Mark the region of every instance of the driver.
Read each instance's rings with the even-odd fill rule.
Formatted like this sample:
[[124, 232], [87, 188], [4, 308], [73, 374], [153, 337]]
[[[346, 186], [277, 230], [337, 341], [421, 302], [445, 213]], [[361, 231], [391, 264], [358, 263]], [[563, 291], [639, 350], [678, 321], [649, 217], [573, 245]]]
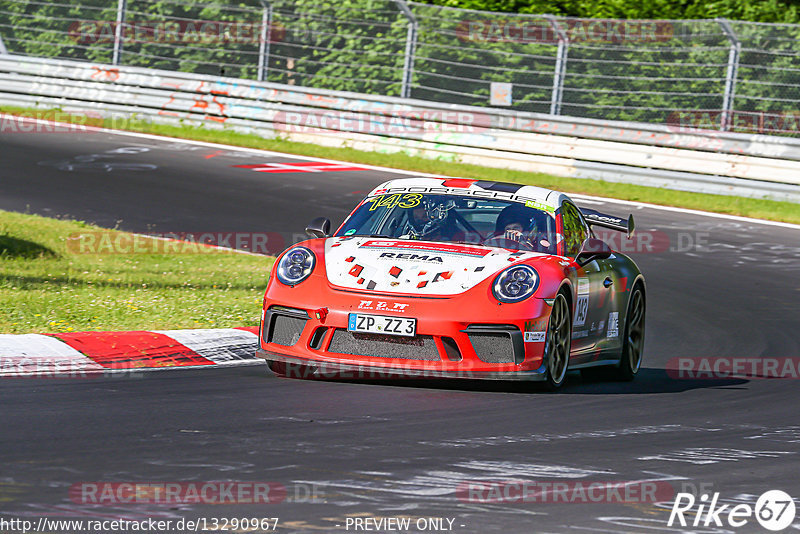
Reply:
[[411, 213], [409, 217], [410, 233], [415, 239], [438, 240], [448, 240], [452, 239], [454, 232], [453, 224], [449, 211], [452, 206], [447, 206], [443, 203], [430, 203], [426, 202], [411, 209]]
[[496, 221], [496, 227], [494, 237], [501, 237], [516, 242], [533, 250], [538, 250], [542, 248], [549, 248], [550, 244], [545, 238], [539, 239], [539, 231], [536, 219], [533, 215], [532, 210], [518, 204], [511, 204], [501, 211]]

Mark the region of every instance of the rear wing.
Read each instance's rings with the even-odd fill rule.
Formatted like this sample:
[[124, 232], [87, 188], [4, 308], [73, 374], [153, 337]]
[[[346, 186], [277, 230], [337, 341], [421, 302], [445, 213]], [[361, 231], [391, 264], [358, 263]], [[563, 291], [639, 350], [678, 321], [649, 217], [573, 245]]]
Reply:
[[635, 227], [634, 219], [632, 214], [626, 219], [620, 218], [615, 216], [604, 214], [590, 208], [579, 208], [589, 226], [598, 226], [615, 230], [626, 233], [629, 240], [634, 233]]

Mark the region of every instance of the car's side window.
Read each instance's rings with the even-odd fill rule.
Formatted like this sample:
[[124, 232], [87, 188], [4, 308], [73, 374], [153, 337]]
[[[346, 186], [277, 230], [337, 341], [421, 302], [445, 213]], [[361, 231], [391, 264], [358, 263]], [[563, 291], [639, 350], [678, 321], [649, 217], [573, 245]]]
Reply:
[[588, 229], [582, 219], [580, 213], [575, 205], [569, 202], [562, 203], [562, 219], [565, 247], [565, 254], [570, 257], [576, 257], [583, 243], [588, 237]]

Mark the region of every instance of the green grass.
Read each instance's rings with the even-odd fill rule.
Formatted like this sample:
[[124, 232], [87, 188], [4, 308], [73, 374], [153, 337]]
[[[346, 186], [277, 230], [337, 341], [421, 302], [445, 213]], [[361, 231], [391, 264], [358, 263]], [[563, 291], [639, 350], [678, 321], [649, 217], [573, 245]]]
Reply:
[[[185, 126], [172, 126], [131, 120], [128, 130], [146, 133], [282, 152], [319, 158], [332, 159], [413, 171], [453, 176], [476, 177], [484, 179], [535, 185], [571, 193], [578, 193], [721, 213], [795, 223], [800, 223], [800, 205], [796, 203], [754, 199], [732, 196], [703, 194], [586, 179], [568, 178], [544, 174], [492, 168], [423, 158], [400, 153], [390, 154], [361, 151], [349, 148], [334, 148], [290, 141], [283, 139], [267, 139], [254, 135], [238, 133], [232, 131]], [[40, 117], [48, 111], [0, 106], [0, 111], [23, 115]], [[89, 119], [89, 124], [112, 126], [112, 122]]]
[[[98, 228], [79, 221], [56, 220], [33, 215], [0, 211], [0, 332], [8, 333], [134, 330], [146, 329], [215, 328], [259, 325], [260, 304], [274, 258], [232, 253], [195, 245], [173, 243], [173, 249], [191, 253], [155, 254], [151, 253], [105, 254], [84, 254], [74, 245], [76, 233], [109, 232], [116, 243], [132, 243], [115, 239], [132, 239], [131, 234]], [[140, 239], [140, 243], [164, 247], [164, 242]]]

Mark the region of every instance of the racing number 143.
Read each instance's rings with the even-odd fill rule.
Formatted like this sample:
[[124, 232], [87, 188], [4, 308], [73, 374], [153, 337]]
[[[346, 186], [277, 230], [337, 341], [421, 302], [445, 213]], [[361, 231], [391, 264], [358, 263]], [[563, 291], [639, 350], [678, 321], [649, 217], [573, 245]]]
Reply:
[[585, 323], [587, 315], [588, 309], [588, 297], [579, 297], [576, 304], [575, 320], [574, 322], [576, 326], [581, 326]]
[[398, 206], [406, 209], [415, 207], [420, 204], [422, 196], [421, 194], [411, 193], [400, 195], [401, 194], [385, 195], [371, 199], [372, 205], [369, 211], [373, 211], [379, 207], [393, 208], [393, 207]]

